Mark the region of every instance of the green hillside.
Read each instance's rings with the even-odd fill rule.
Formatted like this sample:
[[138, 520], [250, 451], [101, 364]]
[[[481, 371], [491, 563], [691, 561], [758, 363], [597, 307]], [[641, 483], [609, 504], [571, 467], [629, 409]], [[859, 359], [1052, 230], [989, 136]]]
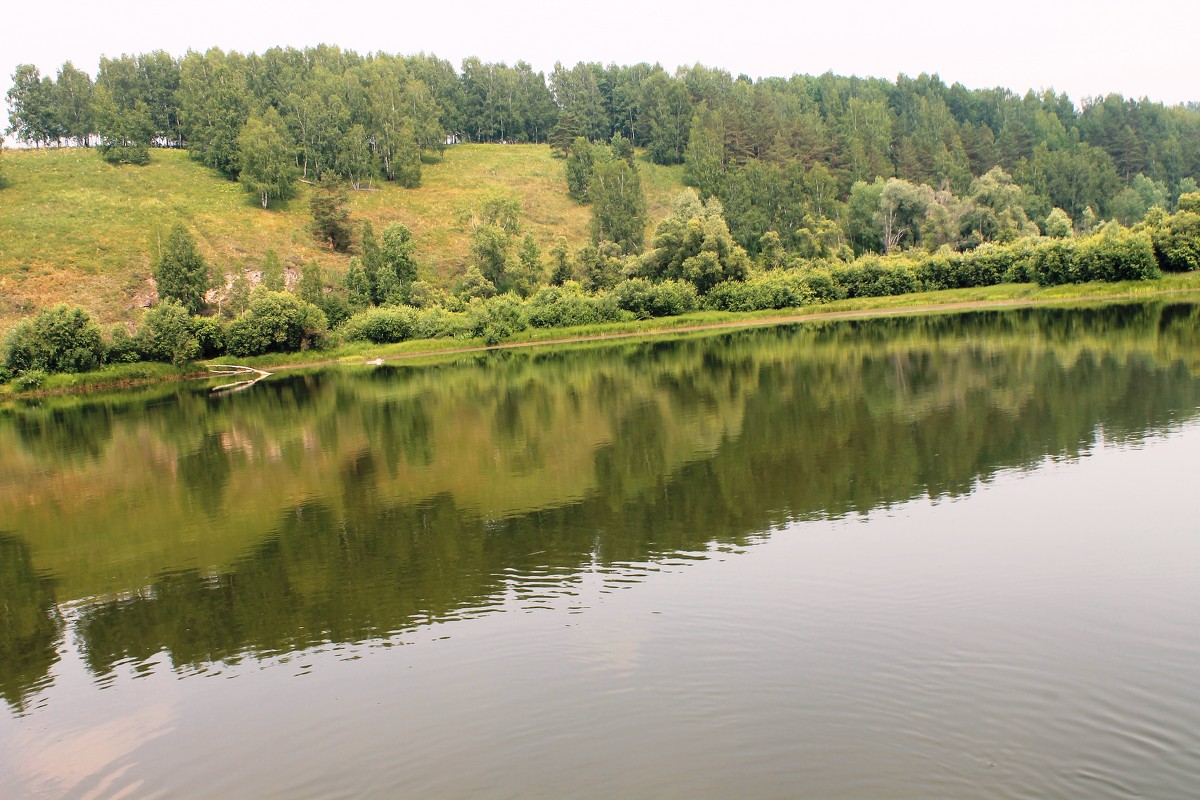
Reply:
[[[183, 221], [196, 237], [205, 256], [218, 274], [257, 269], [262, 253], [273, 247], [291, 269], [315, 259], [335, 275], [345, 268], [348, 257], [321, 247], [309, 233], [308, 187], [301, 185], [299, 197], [264, 212], [240, 186], [175, 150], [152, 150], [152, 162], [146, 167], [111, 167], [86, 148], [6, 151], [2, 164], [6, 187], [0, 191], [0, 332], [39, 308], [63, 301], [85, 307], [104, 323], [135, 319], [150, 290], [149, 278], [159, 241], [176, 221]], [[494, 194], [520, 199], [524, 212], [523, 224], [545, 251], [562, 235], [574, 249], [587, 243], [590, 210], [568, 198], [562, 160], [553, 158], [548, 145], [460, 145], [449, 148], [441, 160], [424, 166], [421, 187], [413, 190], [378, 181], [370, 190], [349, 193], [353, 220], [370, 220], [378, 233], [391, 222], [400, 221], [413, 230], [422, 278], [445, 284], [462, 270], [468, 247], [467, 231], [459, 216], [480, 200]], [[652, 224], [665, 215], [675, 194], [682, 189], [682, 167], [665, 167], [639, 161]]]

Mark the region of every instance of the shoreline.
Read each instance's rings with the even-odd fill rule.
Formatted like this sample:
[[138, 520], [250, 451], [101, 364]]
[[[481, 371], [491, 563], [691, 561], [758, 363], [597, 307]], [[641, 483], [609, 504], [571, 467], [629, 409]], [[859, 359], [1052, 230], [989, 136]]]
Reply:
[[[1169, 289], [1146, 292], [1039, 298], [1035, 297], [1020, 297], [990, 300], [970, 300], [912, 305], [876, 306], [866, 308], [808, 312], [798, 309], [793, 313], [735, 319], [670, 327], [648, 327], [642, 330], [576, 335], [524, 341], [512, 341], [489, 345], [471, 345], [460, 347], [387, 354], [371, 353], [361, 356], [333, 356], [329, 358], [293, 363], [256, 362], [256, 365], [273, 372], [334, 366], [354, 366], [429, 358], [440, 358], [472, 353], [655, 337], [676, 334], [775, 326], [811, 322], [942, 313], [967, 313], [979, 310], [1005, 310], [1040, 306], [1118, 302], [1175, 295], [1200, 294], [1200, 286], [1192, 288]], [[683, 317], [665, 317], [643, 321], [649, 324], [659, 320], [681, 319]], [[443, 340], [429, 339], [412, 341], [435, 343]], [[374, 345], [378, 348], [394, 347], [398, 345]]]
[[[252, 357], [243, 366], [272, 373], [343, 366], [364, 366], [425, 359], [433, 360], [475, 353], [604, 342], [815, 322], [1026, 308], [1046, 306], [1119, 303], [1179, 296], [1200, 296], [1200, 281], [1187, 285], [1162, 289], [1102, 292], [1083, 294], [1036, 295], [1039, 287], [1019, 284], [1019, 292], [1008, 297], [932, 300], [908, 304], [902, 301], [907, 295], [840, 301], [830, 305], [875, 301], [889, 301], [852, 308], [812, 306], [781, 312], [724, 312], [729, 318], [689, 323], [688, 318], [713, 313], [705, 312], [612, 324], [622, 329], [604, 332], [569, 334], [570, 329], [530, 329], [522, 333], [546, 333], [543, 338], [521, 338], [492, 345], [466, 343], [456, 347], [441, 347], [447, 340], [425, 339], [392, 344], [343, 346], [319, 358], [286, 358], [276, 354]], [[23, 392], [13, 391], [10, 386], [0, 390], [0, 403], [131, 389], [210, 378], [210, 362], [195, 362], [185, 369], [152, 376], [118, 376], [106, 381], [97, 373], [82, 373], [72, 377], [80, 379], [78, 383]], [[949, 290], [940, 294], [956, 294], [972, 290]], [[227, 358], [211, 360], [227, 362]], [[168, 366], [155, 364], [156, 369]]]

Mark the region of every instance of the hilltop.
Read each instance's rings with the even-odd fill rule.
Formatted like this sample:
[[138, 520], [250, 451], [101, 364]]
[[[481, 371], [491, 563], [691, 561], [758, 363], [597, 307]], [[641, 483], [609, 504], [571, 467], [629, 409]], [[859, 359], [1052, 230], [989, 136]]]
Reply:
[[[316, 259], [333, 277], [345, 270], [349, 256], [322, 247], [309, 232], [308, 186], [301, 185], [299, 195], [264, 212], [239, 184], [196, 162], [183, 150], [154, 149], [148, 166], [109, 166], [87, 147], [6, 151], [2, 165], [6, 185], [0, 197], [0, 332], [38, 309], [63, 301], [85, 307], [104, 323], [135, 320], [150, 288], [149, 279], [160, 241], [175, 222], [182, 222], [195, 234], [204, 255], [217, 274], [256, 269], [265, 250], [273, 248], [290, 269]], [[412, 189], [377, 180], [368, 191], [349, 192], [352, 220], [370, 220], [378, 232], [392, 222], [401, 221], [413, 231], [421, 278], [446, 285], [463, 269], [469, 246], [467, 226], [459, 218], [484, 198], [497, 194], [519, 200], [524, 213], [521, 221], [545, 253], [561, 235], [574, 250], [589, 242], [590, 209], [569, 198], [562, 160], [552, 157], [549, 145], [461, 144], [448, 148], [442, 157], [424, 165], [420, 187]], [[638, 160], [652, 225], [665, 216], [676, 193], [683, 189], [681, 166], [661, 166]]]

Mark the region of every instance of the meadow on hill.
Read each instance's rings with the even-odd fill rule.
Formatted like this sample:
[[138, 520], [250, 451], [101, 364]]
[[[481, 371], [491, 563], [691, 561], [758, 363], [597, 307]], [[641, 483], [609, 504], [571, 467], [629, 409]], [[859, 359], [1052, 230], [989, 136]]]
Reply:
[[[150, 276], [161, 242], [177, 221], [194, 233], [202, 253], [217, 275], [256, 270], [266, 250], [275, 249], [287, 267], [297, 270], [306, 262], [317, 260], [331, 278], [345, 270], [350, 256], [324, 248], [310, 233], [309, 187], [300, 183], [298, 196], [265, 210], [237, 183], [194, 161], [183, 150], [153, 149], [149, 166], [110, 166], [88, 148], [47, 148], [9, 151], [3, 156], [6, 187], [0, 197], [0, 333], [38, 310], [62, 302], [84, 307], [102, 323], [135, 322], [151, 291]], [[355, 224], [369, 219], [378, 233], [392, 222], [402, 222], [413, 231], [420, 278], [447, 285], [466, 267], [470, 228], [463, 219], [478, 202], [495, 195], [518, 200], [523, 210], [522, 225], [546, 252], [561, 235], [573, 251], [589, 242], [590, 209], [568, 197], [562, 160], [552, 157], [549, 145], [460, 144], [424, 166], [420, 187], [411, 189], [376, 180], [367, 191], [350, 191], [350, 213]], [[683, 189], [681, 166], [661, 166], [638, 160], [652, 227], [667, 214], [675, 195]]]

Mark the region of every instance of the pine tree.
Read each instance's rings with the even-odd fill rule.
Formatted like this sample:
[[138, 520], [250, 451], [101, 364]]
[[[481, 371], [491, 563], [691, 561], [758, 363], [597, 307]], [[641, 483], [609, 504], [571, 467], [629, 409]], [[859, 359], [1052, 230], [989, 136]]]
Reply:
[[169, 234], [153, 272], [160, 300], [170, 298], [179, 301], [190, 314], [197, 314], [205, 307], [204, 296], [210, 286], [209, 268], [198, 250], [195, 240], [182, 224], [176, 224]]

